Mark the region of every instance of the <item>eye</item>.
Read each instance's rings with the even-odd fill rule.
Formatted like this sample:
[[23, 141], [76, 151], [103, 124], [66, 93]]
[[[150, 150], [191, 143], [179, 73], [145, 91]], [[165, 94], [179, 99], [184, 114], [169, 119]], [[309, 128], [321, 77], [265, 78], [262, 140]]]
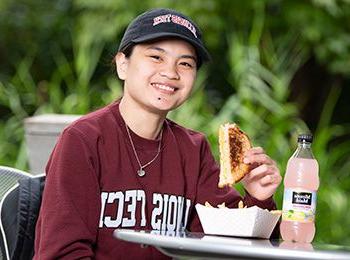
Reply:
[[149, 57], [157, 61], [161, 60], [161, 57], [157, 55], [150, 55]]
[[185, 67], [188, 68], [193, 68], [196, 66], [194, 64], [187, 62], [183, 62], [185, 61], [181, 62], [180, 61], [180, 65]]

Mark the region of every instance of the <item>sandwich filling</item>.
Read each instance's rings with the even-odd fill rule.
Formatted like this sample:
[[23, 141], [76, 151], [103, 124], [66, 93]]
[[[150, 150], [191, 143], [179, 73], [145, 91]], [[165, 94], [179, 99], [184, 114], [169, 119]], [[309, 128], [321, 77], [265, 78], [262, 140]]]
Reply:
[[228, 124], [221, 125], [219, 131], [219, 139], [220, 161], [220, 171], [219, 188], [228, 185], [232, 185], [237, 182], [241, 180], [249, 170], [249, 166], [243, 163], [244, 153], [251, 147], [249, 139], [245, 133], [239, 129], [239, 127], [235, 124]]

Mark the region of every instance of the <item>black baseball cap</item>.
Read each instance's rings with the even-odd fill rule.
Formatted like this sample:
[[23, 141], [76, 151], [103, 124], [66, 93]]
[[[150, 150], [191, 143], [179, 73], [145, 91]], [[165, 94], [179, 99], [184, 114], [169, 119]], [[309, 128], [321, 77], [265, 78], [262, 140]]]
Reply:
[[198, 26], [190, 19], [181, 13], [171, 9], [160, 8], [158, 9], [153, 9], [145, 12], [138, 16], [130, 23], [125, 32], [120, 44], [118, 51], [124, 52], [134, 45], [140, 43], [148, 42], [157, 39], [173, 37], [182, 39], [190, 43], [195, 48], [198, 60], [197, 62], [199, 67], [202, 63], [210, 60], [210, 56], [202, 41], [202, 34]]

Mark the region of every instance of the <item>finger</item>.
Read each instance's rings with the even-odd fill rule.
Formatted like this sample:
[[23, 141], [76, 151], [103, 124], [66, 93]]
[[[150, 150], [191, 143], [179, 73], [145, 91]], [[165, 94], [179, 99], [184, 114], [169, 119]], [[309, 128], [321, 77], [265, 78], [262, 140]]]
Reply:
[[264, 164], [275, 165], [275, 163], [269, 156], [264, 153], [260, 154], [256, 154], [245, 156], [244, 161], [244, 163], [249, 164], [258, 164], [256, 165]]
[[269, 175], [265, 175], [263, 178], [262, 177], [260, 181], [261, 185], [279, 185], [282, 179], [282, 177], [278, 174], [273, 174]]
[[268, 175], [264, 176], [264, 177], [260, 179], [260, 183], [263, 187], [264, 186], [270, 185], [275, 183], [275, 180], [274, 175]]
[[275, 174], [276, 170], [275, 166], [267, 165], [268, 164], [263, 164], [255, 168], [251, 171], [249, 172], [247, 176], [249, 176], [250, 179], [258, 178], [262, 178], [267, 175], [271, 175]]
[[255, 154], [258, 154], [265, 153], [263, 148], [261, 147], [254, 147], [250, 148], [250, 149], [246, 151], [245, 155], [247, 156]]

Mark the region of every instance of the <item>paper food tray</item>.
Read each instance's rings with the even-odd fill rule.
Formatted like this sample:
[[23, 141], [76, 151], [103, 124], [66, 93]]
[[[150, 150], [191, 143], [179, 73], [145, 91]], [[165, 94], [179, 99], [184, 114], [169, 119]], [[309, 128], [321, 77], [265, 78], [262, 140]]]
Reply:
[[231, 209], [227, 208], [211, 208], [200, 204], [196, 204], [196, 209], [205, 234], [220, 235], [232, 236], [249, 237], [269, 238], [280, 217], [280, 214], [273, 214], [268, 211], [255, 206], [241, 209], [235, 208]]

